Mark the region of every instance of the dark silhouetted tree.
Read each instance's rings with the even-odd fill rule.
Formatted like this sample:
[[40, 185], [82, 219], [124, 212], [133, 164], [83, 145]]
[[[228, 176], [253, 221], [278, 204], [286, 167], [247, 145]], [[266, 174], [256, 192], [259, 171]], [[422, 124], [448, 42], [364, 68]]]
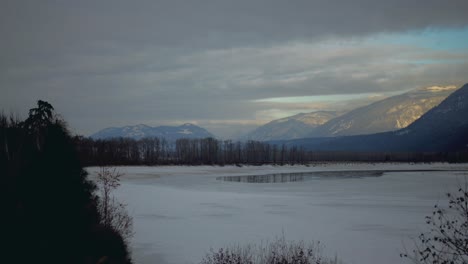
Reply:
[[50, 103], [39, 101], [36, 108], [31, 109], [29, 117], [23, 122], [0, 117], [0, 157], [2, 208], [2, 245], [2, 263], [99, 263], [131, 263], [124, 240], [118, 232], [100, 224], [100, 215], [97, 209], [97, 198], [93, 193], [96, 187], [87, 178], [87, 173], [82, 167], [75, 148], [75, 144], [61, 119], [57, 118]]

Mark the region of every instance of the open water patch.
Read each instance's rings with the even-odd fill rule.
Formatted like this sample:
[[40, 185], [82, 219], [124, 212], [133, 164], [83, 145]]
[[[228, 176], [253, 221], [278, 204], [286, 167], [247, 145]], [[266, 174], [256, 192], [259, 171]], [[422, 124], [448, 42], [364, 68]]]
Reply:
[[327, 171], [313, 172], [291, 173], [265, 174], [267, 175], [253, 175], [231, 176], [224, 176], [215, 178], [218, 180], [230, 182], [255, 183], [277, 183], [298, 182], [310, 180], [325, 179], [342, 179], [357, 178], [378, 177], [382, 176], [385, 171], [379, 171], [375, 170], [371, 171], [367, 170], [365, 171]]

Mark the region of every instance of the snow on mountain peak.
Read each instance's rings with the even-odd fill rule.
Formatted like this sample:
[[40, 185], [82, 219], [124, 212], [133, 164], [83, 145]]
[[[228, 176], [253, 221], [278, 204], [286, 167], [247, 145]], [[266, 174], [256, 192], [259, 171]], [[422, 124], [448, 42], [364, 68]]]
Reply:
[[138, 125], [104, 129], [90, 136], [93, 138], [100, 139], [126, 137], [137, 139], [141, 139], [147, 137], [157, 137], [164, 138], [170, 141], [174, 141], [180, 138], [200, 138], [215, 137], [205, 129], [194, 125], [189, 123], [187, 123], [180, 126], [167, 126], [153, 127], [142, 124]]
[[421, 89], [424, 90], [432, 92], [437, 92], [448, 91], [457, 89], [457, 86], [453, 85], [450, 85], [446, 86], [432, 86]]
[[191, 131], [187, 129], [184, 129], [176, 133], [185, 134], [186, 135], [193, 134], [193, 132], [191, 132]]

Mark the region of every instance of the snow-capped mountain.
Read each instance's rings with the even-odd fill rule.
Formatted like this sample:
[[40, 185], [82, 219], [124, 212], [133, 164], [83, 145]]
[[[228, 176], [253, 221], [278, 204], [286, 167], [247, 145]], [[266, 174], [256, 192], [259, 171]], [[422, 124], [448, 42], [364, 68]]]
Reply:
[[324, 123], [333, 118], [337, 117], [341, 113], [329, 111], [316, 111], [318, 112], [302, 113], [292, 116], [280, 119], [274, 120], [260, 127], [241, 138], [244, 140], [256, 140], [260, 141], [279, 140], [302, 138], [309, 134], [312, 129]]
[[311, 131], [306, 137], [325, 137], [342, 136], [370, 134], [382, 132], [393, 131], [406, 127], [418, 119], [429, 110], [436, 106], [456, 90], [456, 86], [449, 86], [445, 87], [433, 86], [390, 97], [363, 107], [358, 108], [336, 118], [332, 119]]
[[366, 135], [347, 136], [343, 137], [313, 138], [287, 141], [287, 145], [300, 145], [310, 150], [331, 151], [369, 151], [373, 152], [377, 151], [416, 152], [435, 152], [458, 151], [468, 151], [468, 83], [450, 95], [437, 106], [433, 108], [407, 127], [396, 131]]
[[100, 131], [96, 133], [89, 136], [94, 139], [102, 139], [117, 138], [121, 137], [128, 138], [139, 139], [147, 137], [153, 137], [164, 138], [169, 141], [174, 141], [180, 138], [201, 138], [214, 137], [214, 135], [209, 132], [205, 129], [195, 125], [187, 123], [180, 126], [165, 126], [153, 127], [142, 124], [133, 126], [117, 127], [107, 128]]

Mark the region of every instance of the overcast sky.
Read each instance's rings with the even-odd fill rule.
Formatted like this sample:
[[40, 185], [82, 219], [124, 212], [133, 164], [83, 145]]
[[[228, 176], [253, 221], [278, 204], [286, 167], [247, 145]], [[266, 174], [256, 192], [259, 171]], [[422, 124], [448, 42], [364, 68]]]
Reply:
[[138, 124], [159, 125], [175, 125], [187, 122], [195, 123], [222, 137], [230, 137], [272, 120], [301, 112], [352, 108], [392, 94], [433, 85], [460, 85], [468, 81], [468, 0], [384, 0], [335, 1], [235, 0], [138, 1], [118, 0], [41, 1], [1, 0], [0, 8], [0, 108], [7, 112], [13, 111], [24, 117], [38, 99], [48, 100], [68, 122], [72, 130], [79, 134], [88, 135], [106, 127]]

